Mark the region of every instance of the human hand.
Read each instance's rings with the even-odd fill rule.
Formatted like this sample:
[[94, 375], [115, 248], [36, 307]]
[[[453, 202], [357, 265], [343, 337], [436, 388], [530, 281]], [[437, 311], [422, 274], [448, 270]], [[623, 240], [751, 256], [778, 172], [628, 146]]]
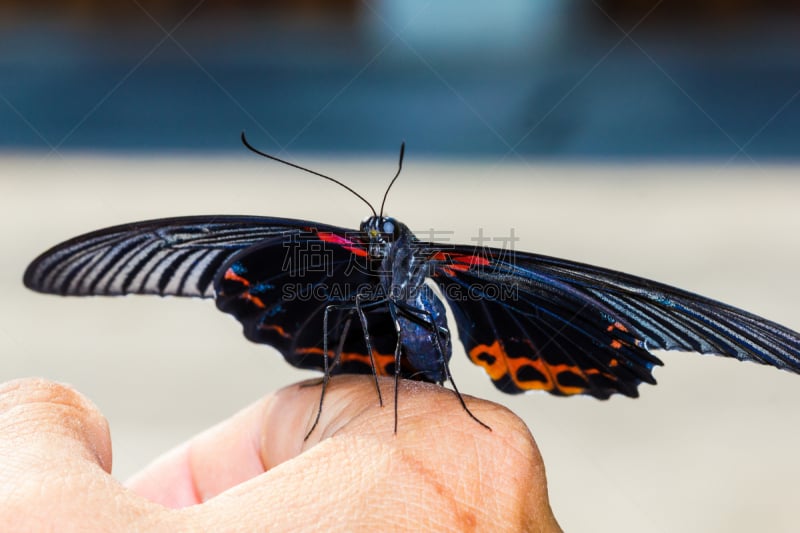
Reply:
[[[493, 428], [489, 432], [469, 418], [451, 392], [426, 383], [401, 381], [398, 433], [393, 433], [393, 407], [379, 408], [371, 376], [338, 376], [331, 380], [318, 427], [304, 440], [318, 408], [319, 387], [290, 386], [268, 396], [155, 461], [125, 486], [111, 477], [111, 444], [106, 421], [93, 404], [69, 387], [41, 380], [19, 380], [0, 385], [0, 531], [125, 531], [334, 530], [559, 531], [548, 504], [543, 462], [525, 423], [504, 408], [483, 400], [465, 397], [473, 414]], [[384, 398], [393, 398], [393, 379], [381, 380]]]

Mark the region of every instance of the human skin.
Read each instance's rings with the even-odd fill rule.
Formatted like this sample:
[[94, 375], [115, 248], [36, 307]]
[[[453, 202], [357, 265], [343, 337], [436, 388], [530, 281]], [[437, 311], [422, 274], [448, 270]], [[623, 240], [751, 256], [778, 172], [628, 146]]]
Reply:
[[397, 434], [393, 433], [393, 379], [380, 380], [387, 406], [380, 408], [371, 376], [339, 376], [331, 379], [318, 427], [304, 440], [317, 411], [320, 387], [294, 385], [273, 393], [154, 461], [124, 485], [111, 476], [111, 443], [107, 421], [92, 403], [71, 387], [39, 379], [18, 380], [0, 385], [0, 531], [281, 531], [285, 530], [504, 531], [560, 531], [548, 504], [543, 462], [531, 434], [521, 420], [501, 406], [466, 396], [470, 410], [493, 429], [484, 429], [465, 413], [452, 392], [431, 384], [401, 381]]

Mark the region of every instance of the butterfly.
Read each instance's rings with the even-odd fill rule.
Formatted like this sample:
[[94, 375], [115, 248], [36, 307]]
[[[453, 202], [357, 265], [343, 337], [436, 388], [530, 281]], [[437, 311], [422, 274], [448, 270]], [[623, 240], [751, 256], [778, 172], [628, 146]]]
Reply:
[[255, 149], [242, 134], [242, 142], [253, 152], [337, 183], [364, 201], [373, 213], [355, 230], [302, 220], [251, 216], [195, 216], [144, 221], [102, 229], [61, 243], [36, 258], [24, 273], [24, 284], [35, 291], [70, 296], [144, 294], [213, 298], [221, 311], [231, 314], [242, 324], [246, 339], [275, 347], [292, 366], [323, 371], [323, 392], [329, 376], [344, 373], [371, 373], [377, 375], [450, 384], [466, 409], [449, 371], [453, 340], [443, 300], [450, 305], [463, 349], [471, 361], [484, 369], [498, 389], [509, 394], [537, 390], [563, 396], [588, 395], [605, 400], [615, 393], [636, 398], [640, 383], [656, 384], [651, 370], [662, 363], [651, 350], [681, 350], [726, 356], [800, 373], [800, 334], [735, 307], [657, 282], [600, 267], [516, 250], [435, 243], [419, 240], [404, 223], [383, 214], [387, 195], [402, 170], [404, 144], [397, 172], [387, 188], [379, 211], [352, 189], [337, 180]]

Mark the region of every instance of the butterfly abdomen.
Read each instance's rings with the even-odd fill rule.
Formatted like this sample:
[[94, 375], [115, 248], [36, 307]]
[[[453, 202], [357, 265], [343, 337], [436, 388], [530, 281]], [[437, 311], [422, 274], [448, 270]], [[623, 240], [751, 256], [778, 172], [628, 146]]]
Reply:
[[[424, 284], [416, 290], [416, 296], [406, 303], [408, 307], [401, 307], [398, 316], [401, 334], [401, 344], [408, 362], [428, 379], [437, 382], [443, 382], [446, 378], [444, 364], [450, 360], [452, 349], [447, 326], [445, 307], [433, 291]], [[403, 311], [414, 308], [415, 312]]]

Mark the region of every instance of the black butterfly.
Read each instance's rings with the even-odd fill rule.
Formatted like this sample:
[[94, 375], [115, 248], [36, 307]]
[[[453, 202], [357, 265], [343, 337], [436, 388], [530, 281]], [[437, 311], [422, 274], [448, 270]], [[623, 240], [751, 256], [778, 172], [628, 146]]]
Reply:
[[[484, 368], [499, 389], [510, 394], [539, 389], [558, 395], [587, 394], [604, 400], [616, 392], [635, 398], [640, 382], [655, 383], [651, 370], [662, 362], [649, 351], [655, 349], [680, 350], [723, 355], [800, 372], [800, 334], [732, 306], [653, 281], [581, 263], [510, 250], [422, 242], [402, 223], [375, 210], [365, 199], [336, 180], [251, 148], [242, 134], [243, 143], [257, 153], [336, 182], [360, 197], [374, 213], [356, 231], [302, 220], [245, 216], [204, 216], [161, 219], [118, 226], [86, 234], [57, 245], [33, 261], [23, 276], [27, 288], [65, 296], [149, 294], [214, 298], [219, 309], [238, 318], [248, 339], [276, 347], [293, 366], [324, 370], [324, 378], [337, 373], [370, 373], [442, 383], [450, 379], [451, 336], [439, 291], [451, 306], [463, 346], [471, 361]], [[386, 195], [402, 169], [403, 152], [401, 148], [400, 168], [387, 189]]]

